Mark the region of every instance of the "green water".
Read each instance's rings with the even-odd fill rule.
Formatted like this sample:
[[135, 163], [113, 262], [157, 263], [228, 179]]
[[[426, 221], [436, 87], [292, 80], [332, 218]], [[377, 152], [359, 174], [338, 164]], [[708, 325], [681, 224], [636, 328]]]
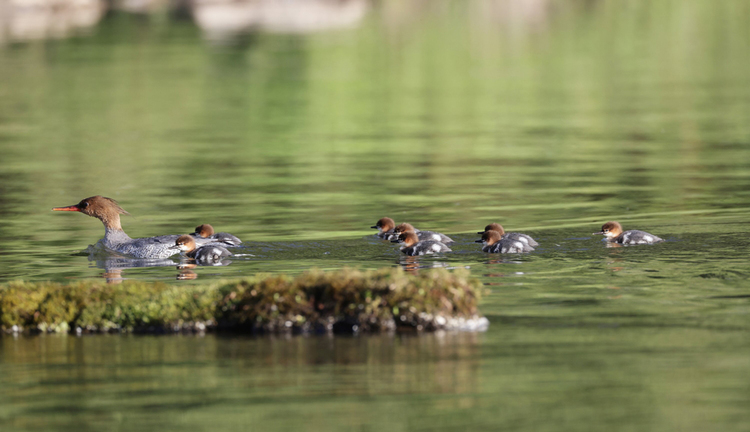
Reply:
[[[408, 336], [253, 338], [222, 337], [0, 336], [0, 427], [3, 431], [174, 430], [604, 430], [747, 430], [750, 426], [750, 269], [750, 2], [697, 0], [678, 2], [553, 2], [519, 13], [492, 1], [379, 2], [356, 28], [305, 35], [255, 34], [229, 44], [207, 42], [190, 20], [111, 13], [89, 34], [56, 41], [9, 44], [0, 48], [0, 281], [99, 278], [104, 272], [134, 279], [173, 280], [179, 273], [175, 266], [131, 268], [126, 264], [92, 260], [81, 252], [104, 234], [100, 222], [82, 215], [49, 211], [95, 194], [113, 197], [134, 216], [122, 220], [131, 237], [186, 232], [203, 222], [246, 240], [229, 266], [196, 268], [198, 279], [189, 283], [268, 272], [299, 272], [312, 266], [323, 268], [403, 266], [412, 271], [431, 266], [468, 267], [490, 289], [480, 309], [492, 322], [487, 333]], [[447, 233], [457, 240], [451, 255], [405, 260], [394, 246], [374, 239], [370, 227], [382, 216]], [[536, 237], [541, 247], [527, 256], [491, 256], [480, 252], [476, 232], [492, 221]], [[608, 248], [590, 234], [610, 219], [654, 233], [668, 242], [646, 247]]]

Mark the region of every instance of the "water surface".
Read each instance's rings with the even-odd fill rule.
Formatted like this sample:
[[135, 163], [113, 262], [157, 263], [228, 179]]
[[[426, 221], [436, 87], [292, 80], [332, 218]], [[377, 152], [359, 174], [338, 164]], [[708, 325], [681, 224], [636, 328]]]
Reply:
[[[404, 266], [410, 272], [429, 267], [468, 267], [489, 289], [480, 309], [492, 321], [488, 333], [409, 336], [254, 338], [219, 337], [45, 336], [0, 338], [0, 424], [3, 430], [200, 430], [255, 427], [259, 430], [408, 430], [504, 429], [553, 430], [747, 430], [750, 366], [748, 255], [750, 227], [750, 29], [750, 7], [744, 2], [695, 0], [665, 5], [652, 2], [558, 2], [511, 13], [498, 2], [380, 2], [372, 7], [357, 28], [309, 34], [254, 34], [222, 45], [206, 39], [191, 20], [109, 13], [89, 34], [60, 40], [8, 44], [0, 52], [0, 281], [100, 278], [105, 272], [132, 279], [173, 280], [179, 273], [175, 265], [136, 268], [91, 259], [81, 252], [104, 235], [99, 221], [78, 214], [49, 211], [98, 193], [115, 199], [134, 216], [122, 219], [131, 237], [187, 232], [205, 222], [246, 240], [229, 266], [196, 268], [197, 283], [264, 272], [298, 273], [308, 268]], [[415, 260], [402, 258], [394, 245], [374, 239], [370, 227], [383, 215], [456, 238], [452, 254]], [[474, 233], [492, 221], [536, 237], [541, 247], [525, 257], [481, 254]], [[608, 248], [590, 234], [610, 219], [667, 239], [654, 246]]]

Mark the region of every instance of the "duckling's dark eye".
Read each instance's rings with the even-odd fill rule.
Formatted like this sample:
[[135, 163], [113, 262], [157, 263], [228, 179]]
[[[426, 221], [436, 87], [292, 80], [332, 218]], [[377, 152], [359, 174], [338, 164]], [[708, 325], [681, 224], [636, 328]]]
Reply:
[[84, 209], [88, 207], [89, 205], [89, 203], [85, 201], [80, 202], [78, 206], [80, 207], [78, 208]]

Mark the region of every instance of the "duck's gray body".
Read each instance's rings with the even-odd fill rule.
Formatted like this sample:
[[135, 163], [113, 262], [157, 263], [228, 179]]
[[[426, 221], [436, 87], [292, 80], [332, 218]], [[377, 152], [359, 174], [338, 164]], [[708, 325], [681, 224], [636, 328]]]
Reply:
[[491, 245], [487, 245], [483, 246], [482, 251], [489, 253], [524, 253], [534, 251], [533, 247], [519, 239], [512, 239], [507, 237], [503, 237], [498, 241]]
[[198, 264], [211, 264], [216, 263], [227, 257], [232, 256], [232, 253], [222, 246], [213, 244], [211, 245], [202, 246], [186, 254], [189, 258], [194, 258]]
[[429, 240], [424, 240], [416, 243], [409, 247], [402, 247], [401, 250], [403, 253], [409, 256], [419, 256], [428, 254], [432, 254], [444, 252], [449, 252], [452, 250], [447, 246], [439, 241]]
[[436, 241], [441, 243], [445, 245], [454, 242], [451, 238], [441, 233], [429, 231], [423, 231], [415, 230], [416, 234], [420, 241]]
[[381, 232], [380, 232], [376, 234], [375, 235], [380, 238], [388, 241], [397, 240], [399, 236], [399, 234], [392, 230]]
[[[173, 248], [177, 239], [181, 235], [168, 235], [145, 238], [132, 239], [123, 230], [115, 230], [105, 229], [105, 237], [99, 241], [106, 249], [136, 258], [149, 259], [161, 259], [168, 258], [178, 253], [180, 251]], [[194, 237], [196, 244], [200, 247], [210, 245], [214, 245], [218, 242], [211, 238]]]
[[195, 240], [198, 245], [204, 244], [219, 243], [223, 244], [227, 246], [239, 246], [242, 242], [239, 238], [229, 233], [223, 232], [219, 232], [207, 237], [203, 237], [196, 233], [190, 234]]
[[629, 230], [622, 233], [618, 236], [612, 239], [605, 239], [609, 242], [627, 245], [637, 245], [658, 243], [664, 241], [662, 238], [646, 232], [638, 230]]
[[99, 241], [106, 249], [136, 258], [149, 259], [161, 259], [170, 257], [180, 252], [173, 248], [178, 235], [169, 235], [146, 238], [131, 239], [123, 230], [111, 230], [107, 229], [104, 238]]
[[531, 237], [525, 234], [512, 232], [504, 233], [503, 237], [512, 240], [521, 241], [529, 246], [534, 247], [538, 246], [538, 242], [537, 242]]

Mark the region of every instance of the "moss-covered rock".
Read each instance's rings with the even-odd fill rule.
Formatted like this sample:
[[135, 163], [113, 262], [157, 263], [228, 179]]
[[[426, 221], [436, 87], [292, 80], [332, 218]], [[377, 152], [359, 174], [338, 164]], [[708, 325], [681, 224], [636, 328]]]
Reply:
[[413, 276], [398, 269], [383, 269], [375, 271], [344, 270], [334, 272], [310, 271], [295, 278], [283, 275], [261, 275], [233, 282], [219, 282], [203, 285], [190, 285], [129, 281], [116, 285], [107, 285], [98, 281], [81, 281], [68, 284], [13, 282], [0, 287], [0, 323], [5, 331], [15, 327], [35, 331], [68, 331], [72, 329], [87, 331], [175, 331], [194, 328], [212, 328], [256, 332], [297, 331], [377, 331], [399, 329], [432, 330], [444, 328], [483, 329], [488, 322], [479, 315], [477, 306], [482, 286], [465, 271], [430, 270]]

